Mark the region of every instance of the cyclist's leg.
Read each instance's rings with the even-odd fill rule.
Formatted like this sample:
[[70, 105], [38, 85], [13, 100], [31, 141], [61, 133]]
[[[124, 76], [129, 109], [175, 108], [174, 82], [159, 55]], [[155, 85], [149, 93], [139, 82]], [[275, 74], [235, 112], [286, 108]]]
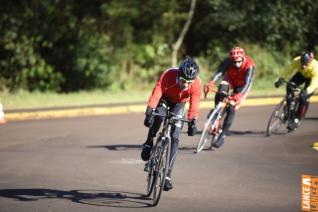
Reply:
[[[172, 188], [172, 184], [170, 179], [174, 164], [177, 155], [179, 142], [179, 137], [182, 130], [183, 124], [181, 121], [179, 121], [172, 127], [171, 134], [171, 150], [169, 162], [169, 166], [167, 176], [168, 177], [165, 190], [169, 190]], [[171, 108], [171, 112], [172, 112], [178, 115], [184, 116], [184, 111], [185, 103], [177, 103]]]
[[[289, 112], [291, 108], [291, 103], [294, 97], [294, 93], [293, 86], [292, 86], [289, 84], [286, 87], [286, 98], [288, 110]], [[289, 80], [289, 83], [295, 84], [293, 85], [297, 86], [301, 84], [305, 81], [304, 77], [298, 72]], [[294, 118], [293, 115], [293, 111], [291, 111], [292, 113], [290, 114], [289, 115], [289, 119], [293, 119]]]
[[[299, 101], [300, 99], [299, 104], [298, 111], [296, 113], [296, 118], [300, 119], [299, 120], [303, 119], [305, 114], [307, 110], [309, 105], [309, 101], [310, 97], [315, 93], [313, 92], [311, 93], [310, 93], [306, 95], [301, 95]], [[304, 89], [305, 89], [310, 85], [311, 79], [306, 79], [305, 81], [305, 85]]]
[[219, 137], [217, 141], [215, 142], [214, 146], [218, 148], [224, 143], [224, 140], [225, 136], [229, 134], [229, 130], [234, 120], [235, 114], [236, 112], [239, 108], [242, 102], [247, 98], [248, 92], [246, 92], [246, 93], [242, 95], [242, 97], [232, 104], [229, 104], [226, 109], [226, 115], [225, 115], [223, 124], [222, 128], [222, 132]]
[[[147, 138], [145, 142], [142, 147], [141, 156], [142, 160], [146, 161], [149, 160], [151, 151], [153, 146], [153, 140], [157, 133], [160, 128], [163, 118], [161, 117], [155, 116], [154, 119], [153, 125], [149, 128]], [[156, 112], [161, 114], [164, 115], [166, 114], [167, 107], [163, 100], [161, 100], [156, 109]]]
[[[229, 91], [230, 87], [230, 83], [228, 81], [224, 80], [222, 81], [221, 82], [218, 87], [218, 91], [215, 95], [214, 104], [215, 106], [213, 107], [217, 107], [216, 106], [219, 102], [224, 100], [226, 97]], [[211, 114], [212, 114], [213, 110], [214, 109], [211, 109], [207, 117], [208, 119]]]
[[[292, 86], [288, 84], [286, 87], [286, 98], [288, 110], [288, 124], [287, 129], [291, 131], [292, 131], [296, 128], [297, 124], [295, 122], [295, 118], [296, 112], [294, 106], [295, 108], [294, 95], [294, 91], [293, 86]], [[295, 86], [297, 86], [305, 82], [306, 80], [298, 71], [289, 81], [289, 83], [291, 83]]]
[[226, 111], [222, 128], [222, 131], [217, 140], [214, 144], [214, 146], [218, 148], [222, 146], [223, 145], [225, 136], [228, 135], [229, 130], [233, 122], [235, 115], [235, 106], [230, 104], [226, 109]]
[[218, 87], [218, 91], [215, 96], [215, 107], [221, 100], [222, 102], [227, 95], [229, 91], [230, 87], [230, 86], [229, 82], [225, 81], [221, 81], [220, 85]]
[[[162, 121], [163, 123], [164, 118], [156, 116], [154, 118], [154, 122], [152, 126], [149, 129], [148, 133], [147, 140], [151, 140], [152, 141], [154, 137], [155, 137], [157, 133], [160, 128]], [[167, 104], [165, 100], [163, 99], [161, 99], [155, 111], [156, 112], [162, 115], [165, 115], [167, 110]]]
[[229, 131], [230, 128], [234, 120], [236, 110], [235, 112], [235, 106], [230, 104], [229, 104], [227, 108], [226, 109], [226, 116], [224, 118], [223, 127], [222, 125], [222, 130], [223, 134], [228, 135]]

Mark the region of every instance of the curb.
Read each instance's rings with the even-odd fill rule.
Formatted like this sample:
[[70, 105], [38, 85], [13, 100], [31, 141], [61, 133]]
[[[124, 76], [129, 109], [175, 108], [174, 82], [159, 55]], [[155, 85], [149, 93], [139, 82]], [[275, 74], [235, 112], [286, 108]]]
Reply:
[[[114, 114], [123, 114], [145, 112], [146, 103], [141, 103], [139, 104], [132, 104], [124, 106], [123, 105], [111, 106], [98, 106], [77, 107], [65, 109], [38, 110], [24, 111], [18, 111], [6, 112], [5, 115], [6, 120], [10, 121], [33, 120], [59, 118], [79, 117], [86, 116], [111, 115]], [[282, 97], [269, 97], [267, 98], [253, 98], [247, 99], [242, 103], [242, 107], [251, 106], [260, 106], [273, 105], [277, 104], [281, 101]], [[214, 104], [214, 100], [209, 100], [201, 101], [200, 105], [200, 109], [204, 109], [211, 108]], [[318, 96], [312, 96], [310, 100], [315, 103], [318, 102]]]

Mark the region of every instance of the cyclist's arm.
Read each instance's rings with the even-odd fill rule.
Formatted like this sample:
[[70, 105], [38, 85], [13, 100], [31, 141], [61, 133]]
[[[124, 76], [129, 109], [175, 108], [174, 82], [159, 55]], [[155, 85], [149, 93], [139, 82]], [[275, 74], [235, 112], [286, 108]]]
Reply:
[[151, 96], [149, 98], [148, 102], [148, 106], [152, 108], [156, 108], [162, 95], [162, 84], [163, 76], [164, 76], [166, 72], [164, 72], [161, 76], [159, 80], [157, 82], [154, 88], [153, 89]]
[[312, 71], [313, 75], [311, 79], [310, 83], [306, 90], [308, 95], [309, 94], [310, 94], [314, 92], [314, 90], [318, 88], [318, 63], [316, 63], [313, 67]]
[[191, 120], [194, 118], [197, 119], [198, 117], [199, 112], [199, 108], [201, 92], [202, 83], [200, 78], [198, 76], [196, 80], [194, 83], [192, 89], [191, 87], [190, 99], [190, 103], [188, 113], [188, 119]]
[[286, 67], [283, 71], [283, 73], [287, 74], [291, 74], [289, 75], [292, 76], [298, 72], [300, 68], [300, 57], [297, 57], [293, 59], [291, 63], [292, 64], [287, 65]]
[[242, 92], [243, 94], [247, 92], [249, 90], [250, 86], [251, 86], [255, 71], [255, 67], [254, 66], [250, 66], [247, 71], [246, 74], [244, 81], [245, 81], [244, 85], [241, 90], [241, 94]]
[[220, 78], [224, 76], [230, 63], [230, 61], [228, 58], [224, 60], [219, 66], [216, 72], [212, 77], [210, 81], [217, 82]]

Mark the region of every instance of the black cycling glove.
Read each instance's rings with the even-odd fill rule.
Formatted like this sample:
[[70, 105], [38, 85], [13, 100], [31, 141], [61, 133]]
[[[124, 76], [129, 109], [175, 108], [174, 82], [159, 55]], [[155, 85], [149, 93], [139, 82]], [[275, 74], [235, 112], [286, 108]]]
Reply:
[[191, 122], [188, 123], [188, 136], [193, 136], [197, 133], [196, 120], [194, 119], [192, 119]]
[[148, 106], [147, 107], [145, 115], [146, 116], [144, 121], [144, 125], [147, 127], [151, 127], [153, 123], [154, 119], [154, 114], [153, 116], [154, 109]]

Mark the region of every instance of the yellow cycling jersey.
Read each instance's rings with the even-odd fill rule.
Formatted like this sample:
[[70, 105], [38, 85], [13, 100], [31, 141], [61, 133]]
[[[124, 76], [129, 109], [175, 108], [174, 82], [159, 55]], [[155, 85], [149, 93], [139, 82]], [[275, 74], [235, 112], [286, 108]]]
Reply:
[[300, 60], [300, 56], [296, 57], [295, 57], [292, 62], [286, 69], [284, 73], [292, 73], [296, 71], [298, 72], [304, 77], [308, 79], [311, 79], [311, 81], [308, 87], [307, 88], [307, 93], [311, 93], [314, 92], [315, 89], [318, 88], [318, 61], [314, 59], [311, 61], [305, 69], [302, 68]]

